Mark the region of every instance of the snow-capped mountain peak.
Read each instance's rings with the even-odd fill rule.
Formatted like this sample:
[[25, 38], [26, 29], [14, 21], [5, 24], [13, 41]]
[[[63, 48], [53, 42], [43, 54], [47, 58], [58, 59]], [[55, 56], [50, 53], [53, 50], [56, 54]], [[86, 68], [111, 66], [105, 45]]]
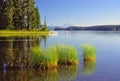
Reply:
[[71, 26], [75, 26], [71, 23], [66, 23], [60, 27], [64, 27], [65, 28]]

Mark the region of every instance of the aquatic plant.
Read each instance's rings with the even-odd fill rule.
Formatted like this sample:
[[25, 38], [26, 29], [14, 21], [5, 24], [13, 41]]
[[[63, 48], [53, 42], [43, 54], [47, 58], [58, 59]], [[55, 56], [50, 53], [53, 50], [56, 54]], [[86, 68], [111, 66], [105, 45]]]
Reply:
[[83, 57], [84, 61], [88, 61], [86, 60], [91, 61], [95, 61], [96, 57], [96, 51], [95, 47], [91, 44], [84, 44], [83, 46], [82, 44], [83, 52]]
[[50, 46], [46, 48], [42, 49], [43, 48], [35, 47], [31, 48], [32, 55], [31, 53], [32, 65], [35, 67], [33, 68], [40, 69], [49, 69], [55, 67], [57, 67], [59, 65], [64, 65], [62, 64], [69, 65], [77, 65], [78, 63], [78, 58], [77, 53], [74, 47], [65, 45], [53, 45], [51, 46]]
[[31, 54], [32, 64], [34, 67], [34, 68], [39, 69], [45, 69], [43, 70], [47, 69], [52, 68], [57, 66], [58, 58], [56, 53], [56, 49], [52, 48], [54, 47], [45, 48], [47, 49], [42, 49], [38, 47], [33, 47], [32, 49], [31, 47], [32, 56]]
[[58, 57], [59, 61], [58, 59], [58, 64], [60, 64], [65, 65], [63, 64], [70, 65], [77, 65], [78, 63], [78, 58], [76, 49], [72, 46], [66, 45], [59, 45], [61, 44], [55, 46], [57, 50]]

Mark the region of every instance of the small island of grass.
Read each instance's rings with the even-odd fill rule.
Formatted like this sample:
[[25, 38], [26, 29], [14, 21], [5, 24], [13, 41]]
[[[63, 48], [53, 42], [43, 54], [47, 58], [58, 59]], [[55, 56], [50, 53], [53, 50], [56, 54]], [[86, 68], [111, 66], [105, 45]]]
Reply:
[[91, 44], [85, 44], [82, 46], [83, 50], [83, 60], [86, 61], [94, 62], [96, 59], [96, 51], [95, 47]]

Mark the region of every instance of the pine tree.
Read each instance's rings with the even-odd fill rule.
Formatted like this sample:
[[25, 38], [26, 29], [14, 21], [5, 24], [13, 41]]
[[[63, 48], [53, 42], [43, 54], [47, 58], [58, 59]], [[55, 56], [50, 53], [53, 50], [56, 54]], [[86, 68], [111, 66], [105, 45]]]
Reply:
[[4, 4], [3, 0], [0, 0], [0, 29], [3, 29], [3, 21], [2, 23], [3, 17], [3, 4]]
[[34, 29], [38, 29], [40, 25], [40, 16], [37, 8], [35, 7], [31, 17], [32, 21], [31, 19], [31, 28]]
[[31, 22], [30, 20], [31, 29], [37, 29], [37, 18], [36, 13], [36, 9], [35, 7], [32, 11], [31, 16]]
[[27, 11], [27, 28], [30, 29], [37, 29], [39, 27], [40, 23], [40, 17], [37, 16], [40, 16], [38, 10], [35, 6], [34, 4], [34, 0], [29, 0], [27, 2], [28, 4], [27, 8], [28, 6]]
[[3, 18], [4, 28], [7, 29], [14, 29], [13, 24], [13, 18], [12, 20], [13, 12], [13, 6], [12, 2], [13, 4], [12, 0], [7, 0], [3, 3], [5, 4], [3, 10], [4, 8], [3, 13]]
[[27, 1], [27, 11], [26, 9], [27, 15], [26, 13], [27, 19], [27, 29], [29, 29], [30, 31], [31, 27], [30, 25], [31, 19], [31, 12], [32, 14], [31, 10], [32, 12], [31, 7], [31, 0], [27, 0], [26, 3]]
[[37, 6], [36, 10], [36, 14], [37, 22], [37, 27], [39, 30], [41, 23], [40, 24], [41, 20], [40, 22], [40, 16], [39, 11]]
[[22, 9], [22, 5], [21, 7], [22, 3], [21, 0], [14, 0], [13, 4], [14, 8], [13, 22], [14, 24], [15, 29], [19, 29], [19, 30], [21, 29], [25, 29], [25, 25], [24, 16], [24, 11]]

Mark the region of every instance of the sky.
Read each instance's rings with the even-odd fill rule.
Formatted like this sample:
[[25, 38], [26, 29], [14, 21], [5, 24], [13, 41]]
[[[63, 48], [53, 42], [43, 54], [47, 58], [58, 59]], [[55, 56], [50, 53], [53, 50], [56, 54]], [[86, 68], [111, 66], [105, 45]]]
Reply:
[[44, 21], [44, 17], [46, 14], [47, 18], [47, 25], [62, 25], [66, 23], [71, 23], [77, 26], [84, 26], [101, 25], [119, 25], [120, 23], [120, 0], [35, 0], [37, 6], [38, 6], [41, 18], [42, 24]]

